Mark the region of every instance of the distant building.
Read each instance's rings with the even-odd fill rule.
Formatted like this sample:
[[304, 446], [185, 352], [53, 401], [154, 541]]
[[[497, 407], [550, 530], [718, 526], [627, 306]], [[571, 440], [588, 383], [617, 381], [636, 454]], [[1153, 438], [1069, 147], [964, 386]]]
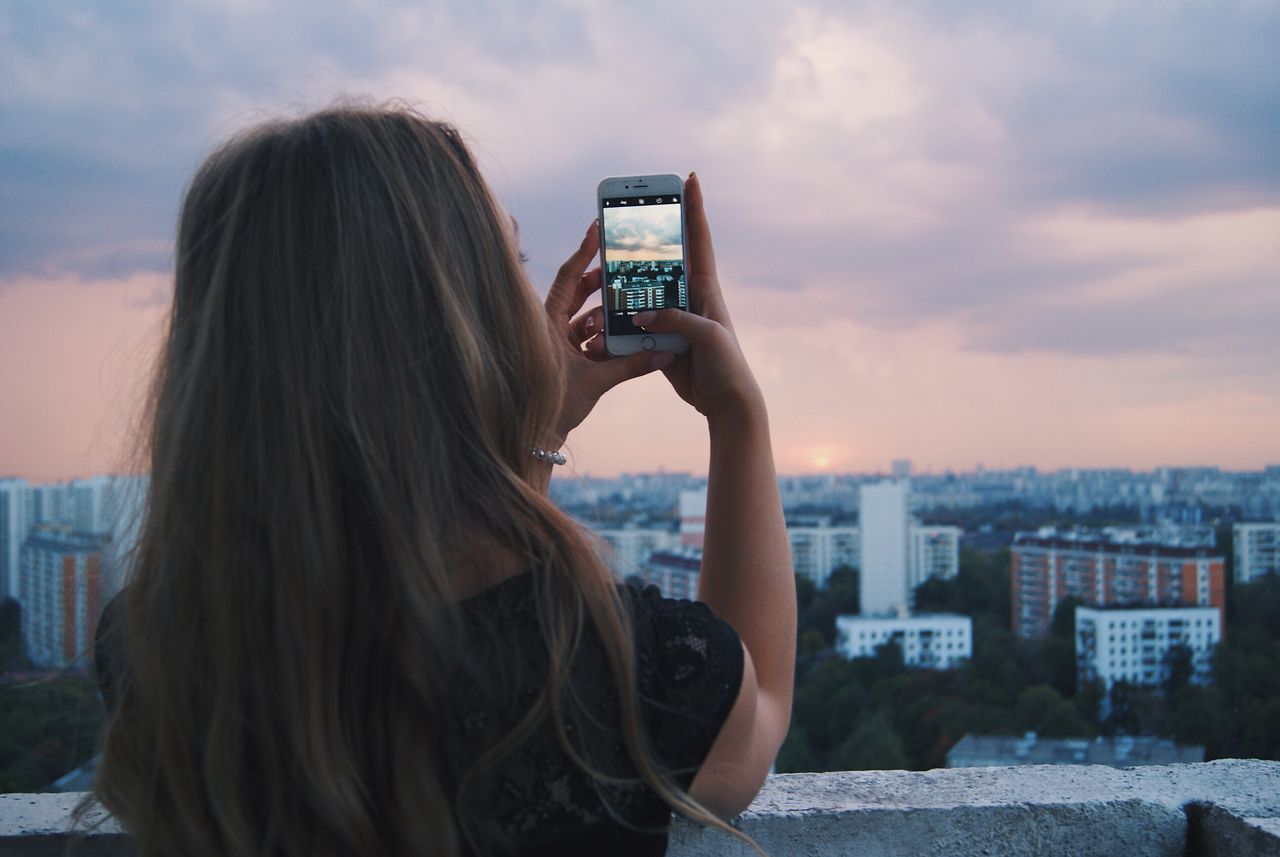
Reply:
[[679, 534], [668, 528], [628, 526], [620, 528], [601, 529], [594, 531], [611, 546], [612, 551], [608, 559], [611, 567], [617, 577], [625, 577], [632, 574], [642, 574], [645, 566], [653, 553], [673, 549], [679, 547]]
[[650, 557], [642, 577], [645, 583], [656, 585], [664, 597], [696, 600], [702, 555], [701, 549], [693, 548], [684, 548], [678, 550], [657, 552]]
[[909, 535], [908, 483], [903, 480], [861, 485], [860, 493], [860, 610], [865, 615], [891, 614], [909, 609], [911, 601], [908, 583]]
[[701, 549], [704, 543], [707, 503], [707, 490], [704, 486], [702, 489], [681, 491], [679, 495], [680, 530], [680, 544], [686, 547]]
[[842, 615], [837, 617], [837, 651], [847, 659], [874, 657], [879, 647], [890, 642], [896, 643], [902, 651], [904, 663], [909, 666], [933, 669], [951, 669], [972, 656], [972, 620], [966, 616], [943, 614], [926, 614], [917, 616], [877, 617]]
[[908, 459], [894, 459], [891, 465], [891, 474], [894, 479], [906, 479], [911, 477], [912, 473], [912, 462]]
[[1169, 740], [1152, 737], [1119, 736], [1114, 738], [1099, 737], [1093, 740], [1074, 738], [1052, 739], [1039, 738], [1035, 732], [1027, 732], [1023, 736], [967, 734], [947, 752], [947, 768], [1031, 765], [1105, 765], [1119, 768], [1140, 766], [1197, 763], [1204, 761], [1204, 747], [1196, 745], [1178, 745]]
[[1248, 583], [1270, 574], [1280, 574], [1280, 523], [1246, 523], [1233, 525], [1234, 559], [1234, 583]]
[[0, 601], [6, 597], [19, 598], [20, 558], [21, 548], [33, 524], [33, 512], [31, 505], [30, 485], [24, 479], [0, 479]]
[[817, 520], [810, 522], [788, 522], [787, 530], [795, 574], [809, 578], [818, 588], [826, 588], [833, 569], [843, 566], [857, 568], [860, 563], [860, 543], [859, 528], [852, 526], [832, 526], [828, 520]]
[[1186, 646], [1191, 652], [1191, 682], [1208, 683], [1211, 677], [1212, 651], [1221, 638], [1221, 617], [1218, 608], [1204, 607], [1118, 609], [1100, 609], [1077, 607], [1075, 613], [1075, 647], [1079, 675], [1082, 682], [1097, 679], [1109, 690], [1115, 682], [1122, 680], [1134, 685], [1159, 686], [1168, 678], [1168, 652], [1176, 645]]
[[959, 546], [961, 531], [957, 526], [914, 524], [910, 528], [909, 572], [908, 587], [913, 602], [915, 588], [930, 578], [951, 579], [958, 575], [959, 565]]
[[1133, 541], [1114, 541], [1101, 534], [1045, 530], [1035, 533], [1017, 533], [1012, 546], [1011, 591], [1013, 630], [1026, 638], [1046, 634], [1058, 603], [1070, 595], [1093, 607], [1146, 605], [1157, 606], [1200, 606], [1224, 608], [1224, 558], [1212, 548], [1179, 546]]
[[21, 592], [23, 637], [27, 655], [36, 664], [43, 667], [58, 668], [88, 661], [103, 603], [103, 553], [110, 540], [106, 535], [80, 533], [46, 525], [34, 530], [23, 546], [21, 553]]

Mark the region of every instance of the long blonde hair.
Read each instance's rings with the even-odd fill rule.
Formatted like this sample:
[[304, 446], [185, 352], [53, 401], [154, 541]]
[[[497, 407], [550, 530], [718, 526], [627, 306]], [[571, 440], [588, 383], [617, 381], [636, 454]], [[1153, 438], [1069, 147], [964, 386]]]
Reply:
[[[592, 770], [565, 727], [573, 715], [566, 669], [585, 630], [602, 640], [621, 706], [621, 734], [641, 779], [680, 813], [743, 837], [692, 800], [654, 760], [638, 710], [634, 656], [628, 612], [592, 543], [534, 485], [538, 466], [528, 450], [552, 436], [562, 395], [563, 357], [537, 296], [524, 275], [508, 224], [455, 130], [405, 108], [343, 107], [255, 128], [217, 150], [196, 174], [184, 201], [177, 238], [174, 306], [148, 409], [149, 504], [123, 606], [126, 676], [107, 731], [94, 796], [134, 833], [140, 854], [383, 854], [422, 851], [453, 855], [486, 843], [455, 783], [474, 783], [549, 717], [567, 754], [583, 769]], [[465, 772], [447, 777], [439, 725], [452, 717], [450, 679], [473, 652], [476, 632], [461, 622], [456, 565], [478, 538], [535, 568], [533, 605], [550, 663], [546, 685], [516, 728]]]

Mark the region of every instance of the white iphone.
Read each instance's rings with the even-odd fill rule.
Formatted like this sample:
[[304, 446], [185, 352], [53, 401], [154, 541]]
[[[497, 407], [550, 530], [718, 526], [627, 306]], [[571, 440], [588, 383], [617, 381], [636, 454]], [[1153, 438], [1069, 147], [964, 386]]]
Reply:
[[689, 345], [679, 334], [651, 334], [634, 324], [631, 317], [642, 311], [670, 308], [688, 309], [683, 180], [675, 174], [611, 177], [599, 182], [598, 197], [605, 340], [608, 353], [622, 355], [645, 351], [685, 352]]

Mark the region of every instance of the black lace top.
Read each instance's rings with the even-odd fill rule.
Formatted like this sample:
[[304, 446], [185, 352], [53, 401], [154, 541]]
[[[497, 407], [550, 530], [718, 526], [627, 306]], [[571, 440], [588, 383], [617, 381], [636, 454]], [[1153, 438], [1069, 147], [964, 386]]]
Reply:
[[[485, 853], [508, 855], [664, 855], [671, 812], [656, 794], [641, 782], [621, 738], [619, 708], [604, 650], [592, 633], [586, 633], [570, 672], [571, 691], [580, 703], [567, 729], [574, 746], [582, 749], [594, 769], [613, 779], [597, 785], [566, 755], [549, 721], [500, 763], [480, 791], [488, 797], [476, 822], [486, 842]], [[663, 598], [653, 585], [641, 591], [626, 585], [620, 587], [633, 618], [641, 709], [656, 755], [683, 788], [689, 787], [738, 696], [743, 674], [743, 649], [736, 631], [700, 602]], [[463, 602], [468, 620], [503, 629], [499, 651], [479, 652], [480, 662], [495, 664], [495, 672], [514, 678], [517, 705], [493, 705], [490, 681], [458, 677], [458, 719], [447, 728], [453, 768], [461, 772], [515, 725], [545, 682], [545, 657], [528, 599], [532, 573], [525, 571]], [[101, 644], [112, 621], [112, 603], [99, 626], [99, 683], [109, 708], [113, 706], [116, 659]]]

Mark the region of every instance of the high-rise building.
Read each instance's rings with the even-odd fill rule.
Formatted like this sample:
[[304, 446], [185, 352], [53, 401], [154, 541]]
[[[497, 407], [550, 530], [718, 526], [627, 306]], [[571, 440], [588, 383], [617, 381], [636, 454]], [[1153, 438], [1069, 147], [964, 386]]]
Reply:
[[1179, 546], [1128, 541], [1114, 542], [1096, 533], [1060, 533], [1048, 529], [1037, 533], [1017, 533], [1012, 546], [1011, 588], [1013, 630], [1026, 638], [1046, 634], [1059, 602], [1070, 595], [1093, 607], [1120, 606], [1200, 606], [1224, 609], [1224, 558], [1212, 548]]
[[951, 669], [972, 656], [972, 622], [971, 617], [945, 614], [926, 614], [913, 616], [877, 617], [842, 615], [837, 617], [837, 651], [846, 658], [874, 657], [879, 647], [892, 641], [901, 648], [904, 663], [908, 666], [932, 669]]
[[825, 588], [834, 569], [843, 566], [857, 568], [860, 563], [860, 541], [859, 528], [852, 526], [832, 526], [828, 520], [818, 520], [811, 523], [788, 522], [787, 530], [795, 574], [809, 578], [818, 588]]
[[9, 478], [0, 480], [0, 600], [19, 597], [19, 576], [21, 546], [29, 534], [33, 521], [30, 486], [24, 479]]
[[1234, 524], [1233, 529], [1234, 555], [1234, 583], [1247, 583], [1269, 574], [1280, 574], [1280, 522], [1275, 523], [1254, 523]]
[[32, 500], [32, 525], [47, 523], [55, 524], [70, 523], [71, 515], [68, 487], [65, 483], [50, 483], [31, 486], [30, 493]]
[[907, 479], [911, 477], [912, 473], [912, 462], [908, 459], [894, 459], [891, 465], [891, 473], [894, 479]]
[[886, 481], [862, 485], [860, 489], [860, 607], [863, 615], [890, 614], [908, 609], [911, 603], [908, 576], [909, 546], [908, 482], [904, 481]]
[[1221, 639], [1221, 618], [1219, 610], [1211, 607], [1104, 609], [1077, 607], [1075, 613], [1076, 655], [1081, 681], [1100, 679], [1108, 691], [1115, 682], [1122, 680], [1134, 685], [1159, 686], [1169, 678], [1169, 650], [1176, 645], [1186, 646], [1191, 655], [1189, 680], [1204, 684], [1210, 680], [1213, 648]]
[[105, 535], [80, 533], [47, 525], [34, 529], [21, 550], [21, 592], [23, 637], [28, 657], [38, 666], [54, 668], [83, 663], [90, 656], [97, 624], [103, 604], [102, 572], [103, 568], [103, 550], [110, 540]]

